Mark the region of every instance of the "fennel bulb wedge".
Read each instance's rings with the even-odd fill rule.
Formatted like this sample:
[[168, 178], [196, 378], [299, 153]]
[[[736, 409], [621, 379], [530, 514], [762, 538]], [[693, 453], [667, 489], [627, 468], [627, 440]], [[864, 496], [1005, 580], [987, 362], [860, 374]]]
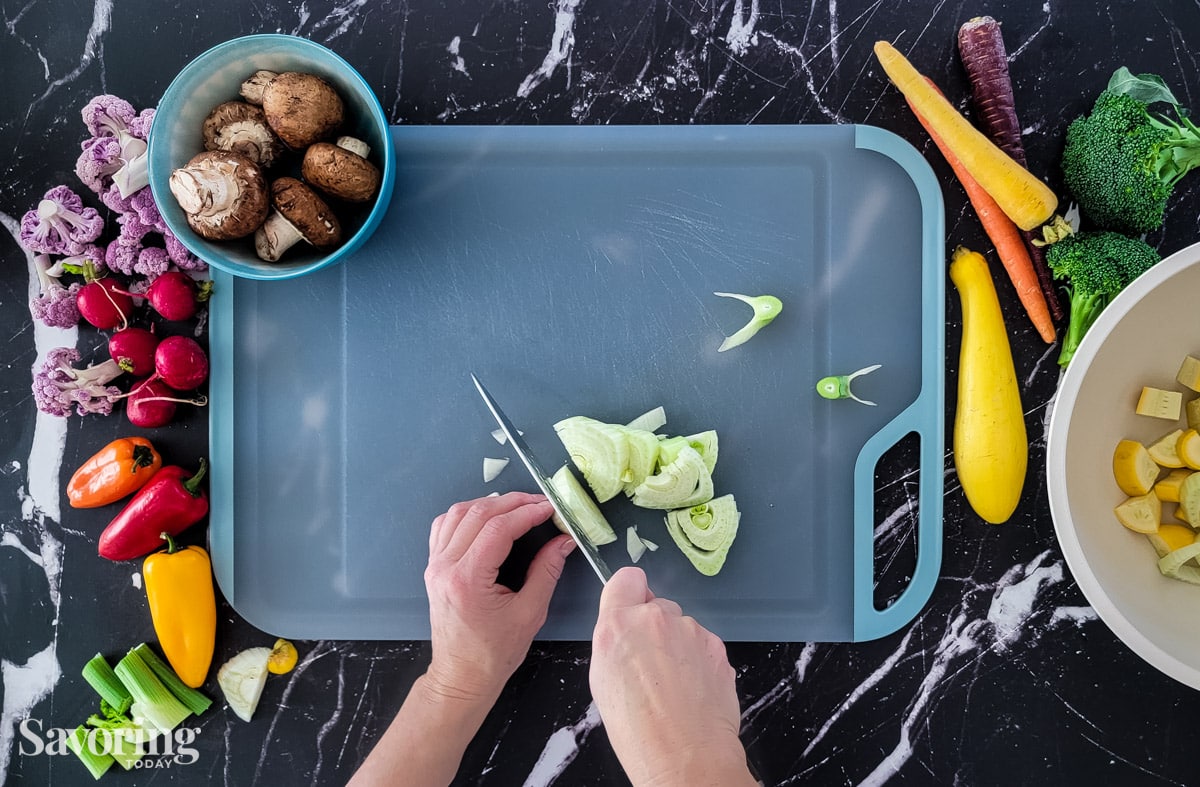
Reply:
[[639, 507], [654, 509], [668, 509], [685, 508], [705, 503], [713, 497], [714, 489], [711, 474], [703, 457], [688, 444], [680, 449], [677, 457], [671, 462], [660, 467], [658, 473], [647, 478], [633, 490], [632, 502]]
[[668, 531], [675, 543], [698, 571], [707, 576], [715, 576], [723, 566], [738, 529], [740, 514], [732, 495], [725, 495], [700, 505], [668, 512], [666, 522]]
[[598, 502], [606, 502], [623, 490], [629, 463], [629, 442], [623, 428], [583, 416], [574, 416], [555, 423], [554, 428], [575, 466], [579, 469]]
[[[555, 491], [583, 530], [584, 534], [593, 545], [599, 546], [617, 541], [616, 534], [599, 509], [596, 503], [583, 487], [567, 465], [563, 465], [550, 479]], [[570, 532], [556, 512], [553, 519], [559, 530], [565, 533]]]

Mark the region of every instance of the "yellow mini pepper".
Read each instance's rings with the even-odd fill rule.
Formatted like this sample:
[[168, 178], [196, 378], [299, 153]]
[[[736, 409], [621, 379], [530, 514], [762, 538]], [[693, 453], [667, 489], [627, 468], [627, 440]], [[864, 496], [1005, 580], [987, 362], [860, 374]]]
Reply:
[[148, 556], [143, 565], [143, 577], [153, 623], [160, 645], [172, 668], [187, 686], [197, 688], [203, 684], [210, 667], [215, 647], [216, 609], [211, 562], [207, 552], [202, 547], [190, 546], [179, 549], [170, 535], [163, 532], [162, 536], [167, 542], [167, 549]]

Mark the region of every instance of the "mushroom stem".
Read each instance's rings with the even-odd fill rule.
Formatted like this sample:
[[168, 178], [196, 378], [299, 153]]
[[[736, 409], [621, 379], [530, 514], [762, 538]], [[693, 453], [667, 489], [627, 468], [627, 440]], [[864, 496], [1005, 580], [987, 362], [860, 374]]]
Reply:
[[184, 211], [192, 215], [208, 217], [222, 213], [231, 209], [240, 195], [240, 189], [236, 178], [230, 169], [219, 167], [203, 168], [184, 168], [176, 170], [169, 178], [169, 188]]
[[349, 151], [365, 159], [368, 157], [371, 150], [370, 146], [362, 140], [349, 136], [342, 136], [337, 138], [335, 145]]
[[278, 210], [271, 212], [264, 224], [255, 231], [255, 246], [256, 252], [261, 259], [270, 262], [277, 262], [286, 251], [304, 238], [300, 230], [283, 216]]
[[252, 104], [261, 106], [263, 102], [262, 97], [263, 91], [267, 84], [279, 74], [268, 70], [260, 70], [255, 72], [252, 76], [242, 83], [240, 90], [240, 95], [248, 102]]

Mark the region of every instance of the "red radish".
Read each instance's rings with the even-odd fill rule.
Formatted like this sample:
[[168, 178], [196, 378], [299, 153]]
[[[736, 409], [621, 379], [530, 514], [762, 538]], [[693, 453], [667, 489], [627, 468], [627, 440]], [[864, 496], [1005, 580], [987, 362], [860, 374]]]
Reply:
[[182, 336], [172, 336], [164, 339], [157, 346], [154, 357], [155, 378], [159, 379], [175, 390], [181, 391], [194, 389], [201, 385], [208, 377], [209, 367], [208, 359], [200, 345], [193, 338]]
[[105, 278], [92, 280], [83, 286], [76, 295], [76, 300], [81, 316], [88, 322], [99, 329], [109, 329], [127, 324], [127, 318], [133, 309], [133, 302], [129, 295], [120, 290], [114, 280]]
[[174, 393], [165, 383], [150, 377], [136, 386], [129, 394], [126, 410], [128, 419], [135, 427], [154, 428], [164, 426], [171, 421], [174, 416], [178, 399], [173, 398]]
[[[958, 45], [961, 58], [970, 80], [973, 104], [983, 131], [994, 143], [1022, 166], [1026, 166], [1026, 157], [1021, 138], [1021, 128], [1015, 109], [1015, 103], [1008, 65], [1008, 58], [998, 22], [990, 16], [974, 17], [961, 26], [958, 33]], [[1061, 320], [1065, 315], [1053, 280], [1045, 259], [1044, 249], [1031, 241], [1039, 237], [1033, 231], [1024, 231], [1023, 236], [1044, 297], [1055, 320]]]
[[158, 276], [146, 291], [145, 295], [153, 308], [165, 319], [171, 321], [180, 321], [192, 318], [197, 310], [196, 286], [189, 276], [179, 271], [171, 271]]
[[142, 378], [155, 372], [155, 351], [161, 339], [151, 331], [137, 327], [128, 327], [113, 334], [108, 343], [109, 354], [126, 372]]

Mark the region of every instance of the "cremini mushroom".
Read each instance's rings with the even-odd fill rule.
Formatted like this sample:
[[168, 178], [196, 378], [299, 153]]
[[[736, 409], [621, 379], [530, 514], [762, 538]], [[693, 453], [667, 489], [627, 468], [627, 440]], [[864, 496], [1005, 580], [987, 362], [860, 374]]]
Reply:
[[243, 155], [264, 167], [269, 167], [282, 152], [283, 146], [268, 124], [264, 113], [261, 108], [245, 102], [231, 101], [218, 105], [205, 119], [202, 129], [205, 149], [209, 151], [219, 150], [230, 151]]
[[302, 163], [302, 174], [305, 180], [329, 196], [349, 202], [361, 203], [371, 200], [379, 189], [381, 178], [380, 170], [366, 158], [370, 152], [369, 145], [355, 138], [343, 136], [337, 140], [337, 144], [317, 143], [307, 148]]
[[174, 170], [169, 179], [169, 189], [186, 215], [189, 226], [199, 235], [210, 240], [226, 240], [244, 237], [252, 233], [265, 221], [270, 207], [266, 181], [259, 166], [247, 157], [229, 151], [211, 151], [197, 154], [182, 168]]
[[263, 92], [266, 86], [274, 77], [279, 76], [276, 72], [265, 70], [258, 70], [241, 84], [239, 93], [250, 104], [261, 106], [263, 102]]
[[343, 101], [330, 84], [316, 75], [294, 72], [284, 72], [270, 79], [262, 90], [262, 106], [268, 122], [279, 138], [292, 150], [301, 150], [317, 142], [332, 136], [342, 124], [344, 117]]
[[342, 238], [340, 224], [333, 213], [320, 197], [298, 179], [282, 176], [271, 184], [271, 200], [274, 210], [255, 234], [255, 249], [260, 258], [269, 262], [277, 262], [287, 250], [302, 240], [319, 249], [331, 248], [339, 244]]

